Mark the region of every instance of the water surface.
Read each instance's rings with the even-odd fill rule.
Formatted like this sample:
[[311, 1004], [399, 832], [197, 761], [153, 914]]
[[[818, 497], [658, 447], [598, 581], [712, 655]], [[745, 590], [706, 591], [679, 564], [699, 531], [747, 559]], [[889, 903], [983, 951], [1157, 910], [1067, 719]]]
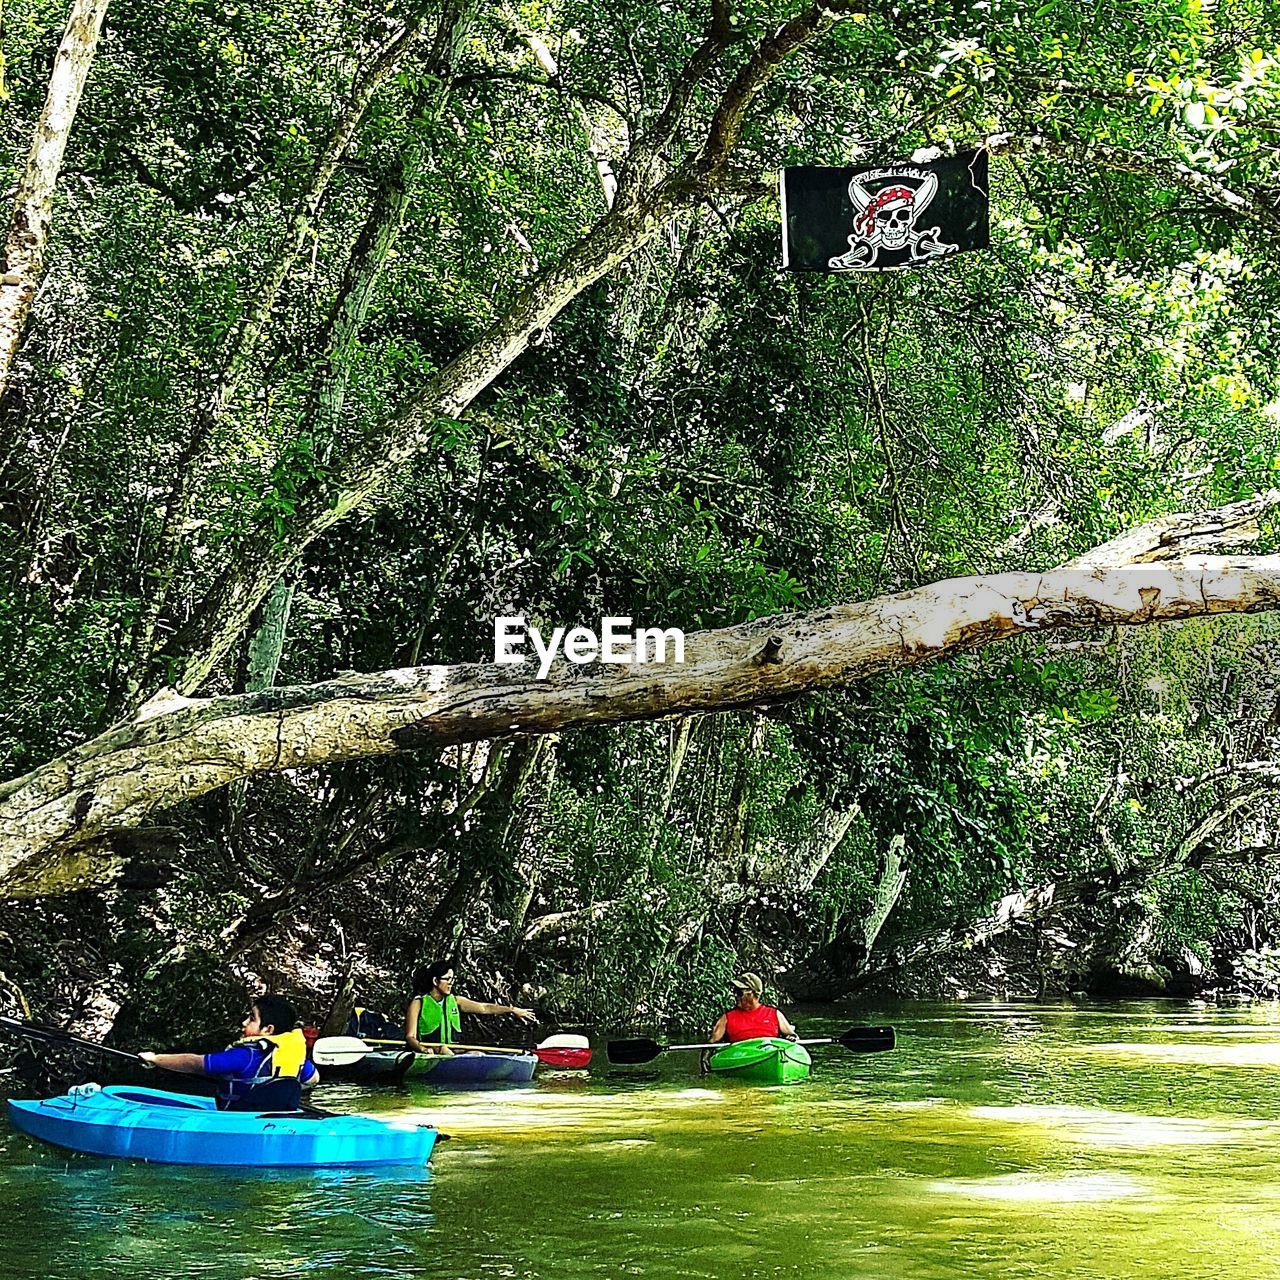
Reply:
[[545, 1076], [535, 1088], [468, 1094], [326, 1086], [317, 1093], [320, 1106], [413, 1114], [451, 1133], [428, 1169], [338, 1173], [210, 1171], [115, 1162], [60, 1153], [5, 1130], [0, 1138], [0, 1275], [44, 1280], [300, 1277], [319, 1280], [414, 1276], [454, 1280], [570, 1280], [574, 1277], [898, 1279], [1017, 1277], [1029, 1280], [1256, 1280], [1280, 1274], [1280, 1015], [1275, 1005], [1228, 1011], [1151, 1002], [1089, 1007], [1016, 1004], [912, 1004], [870, 1012], [802, 1011], [795, 1017], [805, 1034], [835, 1033], [853, 1021], [893, 1022], [900, 1044], [894, 1053], [858, 1057], [835, 1046], [815, 1049], [815, 1075], [806, 1086], [769, 1089], [698, 1079], [695, 1054], [673, 1054], [626, 1074], [610, 1071], [600, 1050], [593, 1076]]

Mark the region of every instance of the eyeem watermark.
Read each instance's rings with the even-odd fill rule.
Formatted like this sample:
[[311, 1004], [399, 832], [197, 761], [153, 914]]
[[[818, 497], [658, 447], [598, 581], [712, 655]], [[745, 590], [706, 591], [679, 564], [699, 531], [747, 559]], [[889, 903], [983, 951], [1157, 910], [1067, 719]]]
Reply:
[[555, 627], [547, 642], [537, 627], [530, 626], [523, 616], [496, 617], [494, 625], [494, 663], [499, 664], [521, 664], [526, 661], [525, 644], [530, 641], [538, 660], [537, 678], [546, 679], [557, 653], [562, 649], [567, 662], [581, 665], [596, 661], [621, 665], [674, 662], [684, 664], [685, 634], [678, 628], [638, 628], [631, 631], [632, 619], [628, 617], [607, 617], [602, 619], [600, 633], [583, 626], [571, 628]]

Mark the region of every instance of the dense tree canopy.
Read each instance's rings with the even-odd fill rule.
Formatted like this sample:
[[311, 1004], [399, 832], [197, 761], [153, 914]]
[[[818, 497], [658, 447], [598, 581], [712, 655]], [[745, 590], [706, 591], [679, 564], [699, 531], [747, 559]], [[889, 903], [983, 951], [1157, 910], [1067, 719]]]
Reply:
[[[380, 5], [112, 2], [11, 0], [4, 21], [4, 145], [17, 190], [0, 298], [0, 385], [1, 888], [16, 896], [111, 886], [13, 907], [11, 977], [57, 985], [31, 958], [34, 936], [110, 936], [86, 981], [134, 998], [137, 972], [181, 984], [238, 966], [296, 987], [331, 982], [339, 937], [372, 994], [393, 998], [414, 955], [463, 944], [499, 988], [525, 981], [575, 1016], [671, 1015], [697, 1010], [736, 957], [786, 975], [794, 990], [837, 991], [1022, 923], [1044, 981], [1084, 982], [1103, 972], [1158, 982], [1170, 968], [1272, 983], [1277, 691], [1272, 616], [1278, 589], [1270, 516], [1280, 464], [1280, 31], [1268, 0], [1114, 0], [1098, 4], [722, 0], [661, 4], [444, 0]], [[993, 247], [909, 273], [807, 277], [780, 272], [776, 171], [787, 164], [868, 162], [978, 146], [991, 152]], [[703, 632], [698, 688], [621, 700], [563, 670], [541, 689], [526, 679], [462, 730], [460, 706], [493, 690], [492, 619], [512, 612], [563, 625], [616, 615]], [[885, 614], [904, 591], [949, 637], [899, 662], [827, 645], [826, 624]], [[1158, 601], [1141, 594], [1132, 566], [1161, 559]]]

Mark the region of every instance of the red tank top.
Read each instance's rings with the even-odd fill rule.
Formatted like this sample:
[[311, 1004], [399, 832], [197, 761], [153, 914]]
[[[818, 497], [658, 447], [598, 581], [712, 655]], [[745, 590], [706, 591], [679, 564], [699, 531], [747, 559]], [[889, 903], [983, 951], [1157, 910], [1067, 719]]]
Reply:
[[726, 1028], [728, 1041], [734, 1042], [761, 1037], [777, 1037], [780, 1032], [777, 1009], [769, 1006], [761, 1005], [749, 1013], [736, 1008], [728, 1011], [726, 1015]]

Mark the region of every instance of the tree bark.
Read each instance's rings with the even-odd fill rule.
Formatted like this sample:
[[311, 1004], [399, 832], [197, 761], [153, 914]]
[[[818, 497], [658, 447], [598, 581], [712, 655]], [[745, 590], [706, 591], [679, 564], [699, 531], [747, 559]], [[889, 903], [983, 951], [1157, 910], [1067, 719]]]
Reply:
[[587, 906], [540, 916], [529, 923], [522, 934], [522, 943], [525, 948], [536, 947], [552, 936], [567, 938], [577, 936], [602, 919], [619, 903], [611, 899], [595, 902]]
[[176, 687], [188, 694], [199, 688], [243, 631], [257, 605], [288, 566], [327, 529], [369, 500], [381, 485], [431, 438], [434, 420], [456, 417], [527, 348], [528, 342], [585, 289], [605, 275], [658, 232], [678, 205], [673, 192], [658, 193], [649, 204], [625, 214], [611, 213], [557, 263], [540, 276], [488, 330], [435, 377], [380, 433], [375, 433], [334, 468], [325, 487], [314, 486], [298, 503], [292, 526], [284, 538], [268, 527], [247, 539], [236, 560], [211, 587], [196, 621], [177, 638], [182, 649], [190, 653]]
[[[352, 251], [326, 329], [323, 354], [316, 374], [309, 419], [302, 430], [311, 436], [314, 456], [327, 465], [341, 416], [349, 379], [349, 368], [376, 284], [379, 280], [400, 229], [407, 205], [406, 174], [397, 171], [383, 183]], [[252, 692], [274, 686], [284, 647], [296, 585], [287, 574], [276, 580], [266, 598], [259, 622], [250, 639], [245, 689]]]
[[1013, 573], [944, 581], [906, 592], [687, 636], [684, 664], [553, 666], [547, 680], [487, 664], [417, 667], [296, 687], [201, 700], [163, 690], [133, 717], [64, 755], [0, 787], [0, 892], [17, 897], [72, 888], [113, 832], [138, 825], [147, 815], [252, 775], [474, 741], [765, 704], [979, 648], [1014, 636], [1260, 612], [1280, 608], [1279, 557], [1201, 557], [1155, 567]]
[[1204, 512], [1174, 513], [1157, 517], [1102, 544], [1060, 566], [1065, 569], [1091, 569], [1133, 563], [1153, 563], [1211, 551], [1228, 544], [1236, 546], [1255, 541], [1261, 536], [1259, 518], [1280, 503], [1280, 490], [1272, 489], [1250, 498]]
[[810, 839], [798, 855], [793, 868], [794, 877], [789, 887], [798, 892], [806, 892], [813, 888], [822, 872], [841, 845], [860, 812], [859, 806], [855, 804], [845, 809], [824, 808], [814, 826]]
[[905, 851], [905, 836], [900, 833], [892, 838], [886, 851], [871, 910], [863, 925], [863, 937], [864, 955], [868, 963], [878, 937], [899, 899], [907, 881], [907, 872], [903, 866], [903, 855]]
[[668, 747], [658, 803], [653, 807], [648, 819], [650, 830], [648, 849], [650, 859], [654, 858], [673, 801], [676, 787], [687, 756], [696, 722], [695, 717], [680, 717], [671, 723], [668, 738]]
[[721, 830], [715, 857], [729, 874], [736, 874], [747, 858], [750, 847], [748, 823], [748, 811], [756, 760], [765, 740], [765, 723], [760, 716], [750, 716], [745, 737], [738, 752], [735, 769], [725, 813], [721, 819]]
[[0, 280], [0, 397], [7, 391], [21, 340], [43, 276], [45, 251], [52, 214], [53, 201], [64, 153], [87, 77], [93, 64], [109, 0], [74, 0], [65, 32], [54, 62], [43, 109], [19, 183], [4, 247], [4, 268]]
[[543, 868], [550, 852], [541, 838], [542, 820], [551, 800], [559, 763], [558, 739], [554, 734], [543, 739], [545, 748], [538, 760], [537, 794], [530, 805], [528, 826], [524, 834], [524, 856], [517, 862], [517, 871], [521, 884], [511, 908], [510, 936], [512, 944], [512, 965], [518, 960], [529, 911], [539, 887]]

